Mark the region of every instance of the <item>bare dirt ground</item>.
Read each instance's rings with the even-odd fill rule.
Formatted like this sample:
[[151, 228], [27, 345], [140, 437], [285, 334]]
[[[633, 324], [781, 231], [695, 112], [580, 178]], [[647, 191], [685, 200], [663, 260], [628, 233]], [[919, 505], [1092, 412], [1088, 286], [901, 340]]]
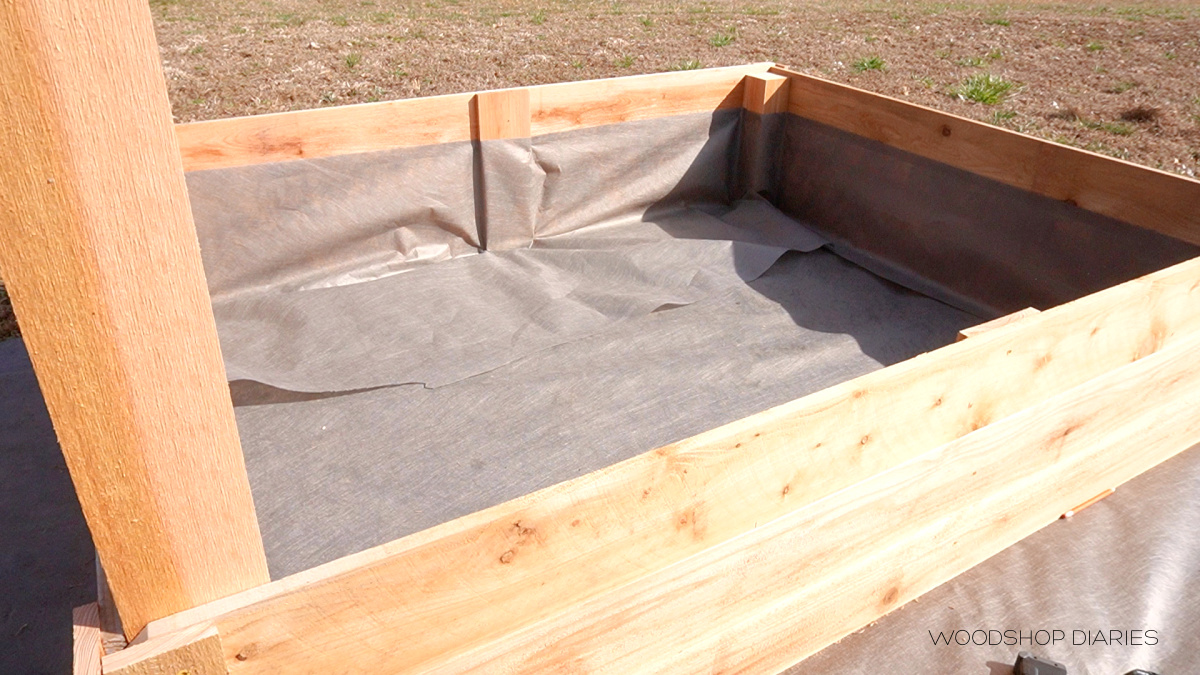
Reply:
[[[426, 0], [414, 3], [386, 0], [152, 0], [161, 51], [177, 122], [493, 88], [766, 61], [1055, 141], [1193, 177], [1200, 171], [1200, 5], [1180, 0], [1141, 3], [862, 2], [751, 0], [626, 1], [508, 0]], [[0, 290], [0, 339], [15, 331]], [[967, 84], [986, 75], [994, 91], [973, 92]], [[971, 101], [994, 93], [1008, 87], [994, 104]]]

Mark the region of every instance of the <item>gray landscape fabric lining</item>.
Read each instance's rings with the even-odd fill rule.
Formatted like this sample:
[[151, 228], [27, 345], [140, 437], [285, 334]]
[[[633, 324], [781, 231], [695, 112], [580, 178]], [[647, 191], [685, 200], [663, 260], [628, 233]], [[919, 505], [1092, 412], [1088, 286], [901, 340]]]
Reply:
[[[947, 344], [959, 329], [1015, 308], [1053, 305], [1197, 254], [1195, 247], [797, 118], [726, 110], [583, 129], [527, 139], [448, 144], [190, 173], [187, 178], [249, 473], [273, 577], [278, 578], [574, 477]], [[914, 655], [959, 669], [1013, 652], [923, 647], [925, 623], [1004, 622], [1015, 625], [1162, 622], [1166, 637], [1155, 651], [1072, 650], [1081, 667], [1100, 668], [1136, 656], [1144, 668], [1180, 664], [1200, 611], [1162, 591], [1196, 580], [1193, 492], [1200, 460], [1193, 451], [1134, 484], [1153, 487], [1125, 490], [1068, 525], [1054, 526], [1007, 552], [1007, 569], [990, 562], [934, 593], [954, 598], [954, 609], [905, 607], [873, 641], [856, 635], [813, 660], [832, 672], [879, 672]], [[8, 343], [2, 440], [14, 481], [3, 512], [6, 523], [21, 519], [22, 477], [52, 473], [57, 461], [21, 464], [20, 453], [52, 447], [24, 356]], [[28, 564], [6, 558], [1, 578], [18, 612], [33, 613], [37, 593], [18, 589]], [[58, 499], [55, 508], [64, 536], [80, 539], [76, 504]], [[1131, 527], [1129, 517], [1189, 516], [1184, 527]], [[72, 560], [79, 551], [35, 539], [50, 555]], [[1119, 554], [1118, 550], [1154, 550], [1149, 560]], [[912, 641], [881, 649], [878, 640]]]

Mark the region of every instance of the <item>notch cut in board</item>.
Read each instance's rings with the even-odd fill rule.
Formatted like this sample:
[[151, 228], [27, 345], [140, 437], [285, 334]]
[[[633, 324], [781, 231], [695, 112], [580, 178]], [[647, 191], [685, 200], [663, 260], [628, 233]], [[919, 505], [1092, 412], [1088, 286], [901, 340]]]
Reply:
[[990, 321], [960, 330], [955, 341], [961, 341], [1013, 323], [1018, 322], [1025, 318], [1039, 314], [1040, 310], [1030, 307], [1018, 311], [1011, 314], [1000, 317]]

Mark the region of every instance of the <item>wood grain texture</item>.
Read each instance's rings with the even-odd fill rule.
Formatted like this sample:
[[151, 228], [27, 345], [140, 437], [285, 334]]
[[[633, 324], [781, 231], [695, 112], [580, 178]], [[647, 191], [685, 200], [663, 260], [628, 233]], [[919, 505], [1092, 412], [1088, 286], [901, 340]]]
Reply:
[[227, 670], [224, 663], [220, 637], [215, 627], [206, 624], [190, 627], [154, 640], [132, 646], [103, 658], [103, 675], [227, 675]]
[[471, 126], [468, 106], [473, 94], [450, 95], [216, 120], [176, 125], [176, 131], [185, 167], [188, 171], [374, 151], [402, 147], [471, 140]]
[[665, 569], [711, 547], [745, 537], [756, 528], [972, 432], [1200, 332], [1200, 260], [1193, 260], [904, 362], [576, 479], [242, 594], [149, 625], [147, 637], [209, 619], [219, 625], [232, 673], [268, 672], [300, 663], [318, 673], [347, 663], [378, 672], [422, 672], [564, 612], [573, 612], [605, 593]]
[[[179, 124], [176, 129], [185, 169], [191, 171], [469, 140], [474, 137], [470, 109], [474, 94], [469, 93]], [[528, 87], [530, 98], [530, 130], [527, 136], [684, 113], [708, 111], [741, 105], [741, 79], [748, 73], [764, 72], [774, 64], [761, 64]]]
[[744, 101], [743, 106], [748, 111], [759, 114], [771, 114], [787, 112], [789, 106], [788, 87], [789, 80], [784, 76], [771, 73], [753, 73], [745, 76], [744, 81]]
[[474, 110], [472, 137], [478, 140], [492, 140], [530, 137], [530, 96], [528, 88], [489, 91], [476, 94], [472, 105]]
[[97, 587], [97, 603], [99, 610], [101, 638], [104, 653], [108, 654], [126, 647], [127, 641], [107, 578], [98, 556], [95, 564]]
[[1041, 312], [1035, 308], [1030, 307], [992, 320], [981, 324], [963, 329], [958, 332], [956, 340], [960, 341], [1021, 320], [1027, 317], [1036, 315]]
[[96, 602], [74, 608], [72, 613], [73, 633], [73, 675], [101, 675], [101, 659], [103, 652], [100, 625], [99, 608]]
[[855, 134], [1022, 189], [1062, 201], [1147, 229], [1157, 231], [1193, 244], [1200, 244], [1200, 221], [1195, 217], [1200, 199], [1200, 181], [1190, 179], [1032, 137], [847, 86], [773, 67], [770, 72], [787, 76], [791, 80], [789, 112]]
[[597, 599], [426, 672], [437, 673], [748, 673], [774, 674], [925, 593], [1056, 520], [1066, 508], [1103, 487], [1120, 484], [1200, 442], [1200, 339], [1194, 336], [1168, 349], [1117, 369], [969, 435], [914, 458], [836, 494]]
[[133, 635], [147, 622], [269, 580], [205, 282], [148, 6], [140, 0], [0, 0], [0, 76], [5, 92], [0, 98], [0, 265], [69, 470], [126, 630]]
[[764, 72], [774, 64], [760, 63], [750, 65], [635, 76], [601, 80], [544, 85], [530, 88], [531, 99], [532, 133], [537, 135], [636, 120], [741, 107], [744, 99], [743, 79], [746, 74]]

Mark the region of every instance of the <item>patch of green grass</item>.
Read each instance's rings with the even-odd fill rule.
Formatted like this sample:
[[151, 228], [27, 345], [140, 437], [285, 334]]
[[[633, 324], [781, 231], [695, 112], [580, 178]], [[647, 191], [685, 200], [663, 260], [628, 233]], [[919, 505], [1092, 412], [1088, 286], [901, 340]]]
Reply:
[[370, 17], [373, 22], [377, 24], [389, 24], [396, 15], [392, 12], [374, 12]]
[[348, 69], [353, 69], [361, 63], [362, 58], [361, 54], [354, 52], [345, 55], [344, 60], [345, 64]]
[[1080, 119], [1079, 124], [1084, 127], [1091, 130], [1102, 130], [1115, 135], [1122, 136], [1128, 136], [1134, 133], [1135, 129], [1132, 125], [1118, 122], [1099, 122]]
[[956, 61], [957, 65], [965, 67], [971, 67], [978, 68], [984, 66], [984, 60], [979, 57], [963, 57]]
[[271, 23], [272, 27], [279, 27], [290, 26], [297, 27], [302, 25], [307, 22], [307, 17], [294, 13], [281, 13], [276, 16], [276, 20]]
[[649, 17], [642, 17], [638, 20], [645, 28], [649, 28], [653, 27], [654, 23], [653, 19]]
[[626, 55], [619, 58], [614, 61], [614, 65], [619, 68], [628, 68], [632, 66], [636, 59], [636, 57], [632, 55]]
[[949, 93], [963, 100], [975, 102], [987, 105], [994, 105], [1000, 103], [1016, 85], [1004, 78], [986, 73], [981, 73], [967, 78]]
[[1006, 122], [1012, 120], [1016, 115], [1016, 111], [1004, 111], [998, 110], [993, 112], [989, 120], [990, 123], [997, 126], [1001, 126]]
[[573, 68], [578, 69], [582, 69], [585, 65], [583, 61], [578, 59], [574, 59], [569, 62], [569, 65]]
[[721, 31], [712, 36], [709, 41], [710, 45], [718, 48], [727, 46], [736, 40], [736, 28], [732, 27], [724, 31]]
[[753, 7], [743, 10], [743, 14], [751, 16], [773, 16], [781, 14], [781, 10], [775, 8], [761, 7]]
[[1094, 41], [1090, 41], [1085, 45], [1085, 49], [1090, 52], [1102, 51], [1105, 47], [1104, 45], [1098, 42]]
[[1164, 56], [1168, 60], [1173, 60], [1177, 58], [1177, 55], [1172, 51], [1167, 51]]
[[688, 59], [671, 66], [670, 71], [681, 71], [702, 69], [703, 65], [698, 59]]
[[1133, 81], [1120, 81], [1105, 89], [1106, 93], [1120, 94], [1125, 92], [1138, 86], [1138, 83]]
[[188, 54], [196, 55], [203, 54], [206, 48], [202, 45], [197, 45], [188, 50]]
[[539, 9], [533, 13], [530, 20], [532, 24], [540, 26], [544, 24], [547, 18], [546, 11]]
[[243, 26], [236, 26], [231, 29], [231, 34], [243, 34], [247, 32], [247, 29]]
[[881, 71], [885, 69], [885, 63], [883, 59], [875, 54], [871, 56], [862, 58], [857, 60], [852, 63], [852, 68], [857, 72], [864, 72], [872, 70], [877, 70]]
[[864, 38], [864, 42], [868, 44], [876, 42], [879, 39], [875, 36], [871, 35]]
[[986, 56], [988, 60], [994, 61], [1003, 59], [1003, 54], [1002, 50], [998, 48], [995, 48], [988, 52]]
[[992, 17], [984, 19], [984, 23], [988, 25], [994, 25], [1007, 27], [1012, 25], [1009, 19], [1002, 17]]

